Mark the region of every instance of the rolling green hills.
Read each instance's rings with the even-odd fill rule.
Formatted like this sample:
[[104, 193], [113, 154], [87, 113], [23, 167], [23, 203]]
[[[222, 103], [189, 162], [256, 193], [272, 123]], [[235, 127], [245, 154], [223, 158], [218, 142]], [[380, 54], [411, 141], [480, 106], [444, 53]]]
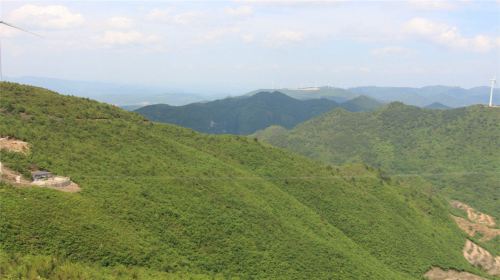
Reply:
[[183, 106], [172, 106], [164, 104], [148, 105], [134, 111], [153, 121], [175, 124], [201, 132], [215, 134], [240, 134], [247, 135], [271, 125], [278, 125], [288, 128], [292, 128], [297, 124], [337, 107], [341, 107], [351, 111], [371, 111], [383, 105], [375, 100], [367, 97], [361, 96], [340, 104], [328, 99], [297, 100], [280, 92], [260, 92], [253, 95], [234, 98], [229, 98], [202, 103], [195, 103]]
[[26, 155], [1, 151], [2, 164], [25, 174], [34, 167], [72, 178], [83, 190], [78, 193], [65, 193], [54, 190], [34, 187], [20, 188], [3, 183], [0, 187], [0, 278], [39, 276], [56, 279], [94, 279], [95, 274], [104, 279], [180, 279], [227, 278], [258, 279], [419, 279], [432, 265], [480, 273], [465, 261], [461, 253], [465, 236], [448, 217], [448, 205], [423, 181], [397, 182], [370, 168], [357, 164], [340, 167], [320, 164], [301, 156], [265, 145], [246, 137], [223, 135], [206, 135], [176, 126], [149, 122], [139, 115], [87, 99], [59, 95], [44, 89], [9, 83], [1, 83], [0, 135], [13, 137], [30, 143], [30, 152]]
[[392, 175], [401, 176], [421, 175], [437, 184], [449, 197], [467, 202], [495, 216], [500, 217], [499, 189], [500, 175], [500, 109], [474, 106], [449, 110], [429, 110], [405, 105], [401, 103], [392, 103], [374, 112], [366, 113], [353, 113], [342, 110], [334, 110], [297, 126], [291, 130], [275, 127], [271, 127], [256, 134], [259, 139], [324, 162], [338, 164], [353, 162], [362, 162], [381, 169]]
[[338, 106], [336, 102], [324, 99], [307, 100], [301, 101], [278, 92], [263, 92], [247, 97], [229, 98], [203, 103], [195, 103], [183, 106], [173, 106], [161, 104], [146, 106], [135, 111], [144, 116], [150, 120], [175, 124], [202, 132], [217, 134], [249, 134], [274, 124], [290, 128], [301, 122], [328, 111]]

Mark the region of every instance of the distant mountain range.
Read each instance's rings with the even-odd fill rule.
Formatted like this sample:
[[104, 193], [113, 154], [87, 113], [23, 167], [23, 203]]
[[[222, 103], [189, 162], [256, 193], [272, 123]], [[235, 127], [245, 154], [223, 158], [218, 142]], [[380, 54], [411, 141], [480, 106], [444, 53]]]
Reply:
[[[423, 107], [433, 103], [440, 103], [448, 107], [462, 107], [477, 104], [487, 104], [489, 100], [490, 87], [475, 87], [470, 89], [466, 89], [458, 87], [440, 86], [428, 86], [420, 88], [400, 87], [361, 87], [349, 88], [348, 90], [354, 94], [364, 95], [384, 102], [391, 102], [398, 101], [409, 105], [413, 105]], [[495, 88], [495, 103], [500, 105], [500, 90]]]
[[[274, 89], [295, 98], [303, 100], [321, 98], [331, 99], [337, 102], [344, 102], [362, 95], [386, 103], [397, 101], [410, 105], [424, 107], [434, 103], [440, 103], [447, 107], [462, 107], [477, 104], [488, 104], [489, 98], [490, 88], [485, 86], [466, 89], [458, 87], [442, 86], [429, 86], [420, 88], [404, 87], [379, 87], [371, 86], [367, 87], [355, 87], [346, 89], [331, 87], [314, 87], [299, 89]], [[494, 104], [500, 104], [500, 89], [495, 89]], [[248, 93], [247, 95], [251, 95], [264, 90], [259, 90]]]
[[15, 78], [6, 78], [9, 81], [41, 87], [60, 92], [63, 94], [91, 98], [103, 102], [119, 106], [132, 106], [136, 108], [151, 104], [162, 103], [167, 103], [173, 105], [182, 105], [214, 98], [209, 96], [203, 96], [191, 93], [187, 93], [177, 89], [171, 89], [152, 86], [132, 85], [111, 83], [105, 82], [68, 80], [40, 77], [17, 77]]
[[260, 92], [270, 92], [277, 91], [285, 94], [296, 99], [302, 100], [315, 99], [319, 99], [323, 98], [333, 100], [339, 103], [345, 102], [360, 95], [354, 94], [345, 89], [326, 86], [321, 87], [311, 87], [295, 89], [284, 88], [278, 89], [261, 89], [250, 92], [245, 95], [250, 96]]
[[417, 174], [427, 178], [443, 189], [452, 198], [462, 200], [481, 207], [486, 211], [500, 217], [499, 191], [500, 171], [500, 108], [491, 108], [479, 105], [447, 110], [428, 110], [396, 102], [387, 105], [373, 112], [355, 113], [337, 109], [305, 122], [290, 130], [275, 126], [254, 134], [259, 139], [269, 143], [327, 163], [338, 164], [353, 162], [362, 162], [381, 169], [392, 174]]
[[[485, 86], [466, 89], [458, 87], [444, 86], [428, 86], [419, 88], [407, 87], [378, 87], [374, 86], [343, 88], [324, 86], [318, 87], [309, 87], [294, 89], [287, 88], [273, 89], [257, 89], [242, 96], [250, 96], [260, 92], [270, 92], [277, 91], [299, 100], [318, 99], [324, 98], [332, 100], [338, 103], [342, 103], [363, 95], [384, 103], [399, 101], [409, 105], [424, 107], [434, 103], [440, 103], [448, 107], [461, 107], [476, 104], [486, 104], [489, 99], [490, 88]], [[91, 98], [103, 102], [119, 106], [128, 110], [152, 104], [166, 104], [174, 106], [179, 106], [197, 102], [208, 101], [221, 98], [228, 95], [209, 93], [201, 94], [186, 92], [182, 89], [163, 87], [139, 85], [129, 85], [104, 82], [67, 80], [42, 77], [11, 77], [6, 80], [20, 83], [43, 87], [60, 92], [64, 94]], [[500, 105], [500, 90], [496, 88], [494, 102]], [[240, 94], [236, 92], [230, 96], [237, 96]]]
[[272, 125], [279, 125], [287, 128], [291, 128], [299, 123], [338, 107], [353, 111], [369, 111], [381, 106], [382, 104], [370, 98], [362, 96], [341, 104], [329, 99], [321, 99], [299, 100], [279, 92], [262, 92], [252, 95], [234, 98], [229, 98], [203, 103], [195, 103], [183, 106], [172, 106], [164, 104], [151, 105], [134, 110], [150, 120], [155, 121], [175, 124], [193, 129], [201, 132], [217, 134], [227, 133], [232, 134], [249, 134]]

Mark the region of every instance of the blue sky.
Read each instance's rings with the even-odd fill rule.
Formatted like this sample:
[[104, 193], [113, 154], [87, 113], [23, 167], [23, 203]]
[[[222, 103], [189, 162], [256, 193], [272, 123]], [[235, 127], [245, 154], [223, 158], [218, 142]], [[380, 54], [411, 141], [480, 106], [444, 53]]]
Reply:
[[156, 85], [196, 92], [239, 94], [257, 88], [327, 85], [346, 87], [369, 85], [392, 86], [456, 85], [464, 87], [488, 85], [488, 80], [495, 74], [500, 75], [500, 1], [445, 0], [379, 1], [292, 1], [231, 1], [2, 1], [1, 19], [43, 35], [39, 38], [2, 27], [0, 33], [2, 39], [3, 71], [6, 76], [39, 76], [78, 80], [91, 80], [121, 83]]

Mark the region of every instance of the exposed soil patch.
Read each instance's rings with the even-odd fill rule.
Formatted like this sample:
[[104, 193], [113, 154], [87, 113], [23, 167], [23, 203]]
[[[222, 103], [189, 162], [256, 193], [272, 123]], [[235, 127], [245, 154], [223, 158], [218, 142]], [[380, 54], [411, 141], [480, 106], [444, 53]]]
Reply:
[[472, 237], [476, 236], [477, 233], [481, 234], [480, 242], [481, 241], [485, 241], [483, 242], [489, 241], [500, 235], [500, 229], [494, 229], [487, 226], [483, 224], [474, 223], [460, 217], [452, 216], [455, 221], [459, 227], [461, 229], [465, 232], [470, 236]]
[[473, 222], [476, 223], [485, 225], [489, 227], [495, 227], [496, 223], [493, 217], [491, 216], [478, 211], [466, 204], [459, 201], [452, 201], [451, 203], [452, 207], [466, 211], [468, 219]]
[[485, 278], [466, 272], [461, 272], [454, 270], [447, 270], [447, 271], [437, 267], [434, 267], [426, 273], [424, 275], [427, 279], [434, 280], [486, 280]]
[[481, 268], [489, 274], [496, 276], [500, 275], [500, 256], [494, 256], [486, 250], [469, 240], [467, 240], [463, 249], [463, 254], [465, 258], [469, 263], [473, 265]]
[[23, 153], [25, 154], [29, 152], [29, 144], [26, 142], [12, 138], [8, 137], [0, 137], [0, 150], [5, 150], [13, 152]]
[[57, 176], [52, 179], [40, 181], [31, 181], [26, 179], [19, 173], [1, 164], [0, 179], [6, 182], [17, 187], [41, 187], [48, 188], [64, 192], [68, 192], [72, 193], [79, 192], [81, 189], [77, 183], [71, 182], [69, 178]]

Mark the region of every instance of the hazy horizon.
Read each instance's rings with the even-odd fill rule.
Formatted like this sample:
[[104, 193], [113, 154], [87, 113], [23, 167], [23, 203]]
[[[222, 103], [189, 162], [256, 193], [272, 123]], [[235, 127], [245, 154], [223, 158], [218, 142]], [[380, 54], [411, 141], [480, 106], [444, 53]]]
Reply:
[[3, 72], [6, 77], [36, 76], [79, 81], [94, 81], [124, 84], [164, 87], [202, 94], [238, 94], [261, 88], [292, 88], [325, 85], [344, 88], [369, 85], [419, 87], [431, 85], [444, 85], [465, 87], [488, 86], [489, 79], [500, 72], [500, 3], [496, 1], [426, 1], [411, 0], [395, 2], [377, 1], [236, 1], [201, 2], [155, 1], [146, 2], [22, 1], [3, 1], [1, 19], [40, 34], [43, 39], [1, 26]]

